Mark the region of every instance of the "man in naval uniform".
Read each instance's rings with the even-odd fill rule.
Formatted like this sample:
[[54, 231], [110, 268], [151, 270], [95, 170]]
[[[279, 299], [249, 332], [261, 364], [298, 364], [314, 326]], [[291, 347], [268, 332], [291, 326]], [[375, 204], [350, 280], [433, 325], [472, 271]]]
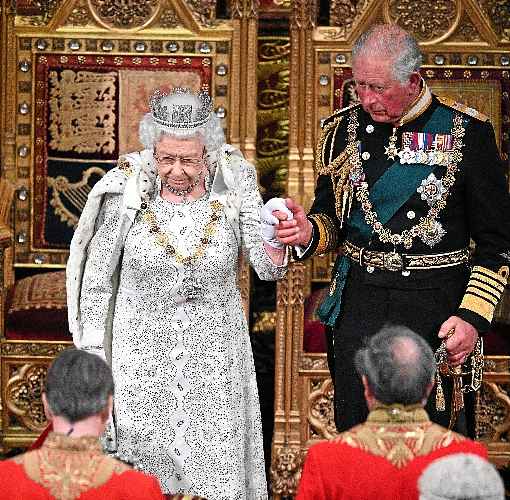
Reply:
[[[422, 59], [416, 40], [395, 25], [377, 25], [362, 35], [352, 50], [353, 75], [360, 103], [338, 111], [325, 120], [316, 153], [317, 182], [314, 202], [308, 215], [291, 199], [284, 200], [295, 218], [277, 225], [276, 236], [280, 242], [294, 246], [299, 259], [341, 250], [333, 271], [329, 295], [319, 308], [318, 314], [329, 328], [328, 361], [335, 388], [335, 419], [338, 430], [343, 431], [365, 420], [368, 413], [362, 386], [353, 364], [355, 352], [386, 323], [403, 325], [417, 332], [436, 350], [445, 338], [449, 365], [458, 367], [473, 351], [479, 336], [488, 330], [507, 281], [510, 258], [510, 200], [504, 174], [504, 165], [498, 153], [493, 129], [487, 118], [473, 109], [433, 95], [418, 73]], [[449, 396], [446, 392], [446, 411], [437, 411], [432, 397], [427, 407], [432, 420], [444, 426], [449, 424]], [[477, 246], [472, 256], [468, 251], [471, 237]], [[468, 418], [468, 426], [460, 430], [473, 434], [472, 421]]]

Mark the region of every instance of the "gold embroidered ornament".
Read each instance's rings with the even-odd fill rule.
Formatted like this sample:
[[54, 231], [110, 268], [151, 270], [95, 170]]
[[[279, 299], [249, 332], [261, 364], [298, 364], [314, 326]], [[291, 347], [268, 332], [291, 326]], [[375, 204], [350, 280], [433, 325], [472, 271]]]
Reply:
[[[344, 151], [332, 161], [328, 165], [324, 165], [318, 155], [316, 159], [316, 168], [319, 175], [330, 175], [332, 182], [335, 195], [335, 207], [337, 216], [340, 222], [340, 227], [343, 227], [344, 220], [349, 218], [352, 205], [354, 190], [353, 179], [354, 181], [354, 172], [359, 172], [361, 167], [361, 159], [355, 153], [359, 147], [359, 141], [355, 141], [356, 130], [349, 121], [348, 128], [350, 139], [354, 130], [354, 141], [350, 141]], [[323, 158], [326, 140], [330, 131], [337, 126], [343, 117], [338, 117], [332, 122], [328, 123], [324, 129], [318, 145], [318, 150], [322, 152]], [[336, 136], [336, 130], [332, 133]]]
[[[445, 207], [449, 191], [455, 182], [455, 175], [458, 169], [458, 165], [463, 157], [461, 150], [463, 146], [463, 139], [465, 132], [461, 115], [455, 114], [453, 121], [452, 137], [454, 137], [453, 148], [445, 176], [441, 179], [443, 189], [437, 200], [431, 205], [427, 215], [421, 218], [418, 223], [411, 228], [403, 231], [399, 234], [394, 234], [379, 221], [377, 212], [373, 208], [367, 182], [364, 182], [364, 174], [358, 147], [359, 141], [356, 141], [356, 131], [359, 125], [356, 113], [352, 110], [349, 115], [348, 134], [350, 162], [353, 170], [349, 173], [350, 185], [357, 186], [356, 198], [360, 204], [366, 222], [378, 236], [381, 242], [396, 245], [403, 244], [406, 249], [411, 248], [413, 240], [416, 236], [430, 246], [436, 244], [442, 230], [440, 223], [436, 219], [440, 212]], [[352, 199], [345, 204], [349, 207], [352, 203]], [[352, 187], [347, 196], [352, 197]]]

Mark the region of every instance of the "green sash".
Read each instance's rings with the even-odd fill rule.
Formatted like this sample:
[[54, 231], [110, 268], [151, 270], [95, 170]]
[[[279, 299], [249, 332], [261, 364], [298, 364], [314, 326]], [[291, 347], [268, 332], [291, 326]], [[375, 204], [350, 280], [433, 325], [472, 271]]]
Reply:
[[[400, 164], [400, 160], [396, 160], [375, 183], [370, 191], [370, 200], [378, 216], [378, 220], [383, 224], [389, 221], [396, 213], [416, 192], [422, 181], [430, 175], [434, 169], [435, 165], [417, 164]], [[336, 260], [331, 279], [336, 283], [330, 288], [334, 291], [326, 297], [317, 310], [318, 317], [328, 326], [334, 327], [341, 310], [341, 303], [342, 295], [350, 268], [351, 259], [340, 255]], [[420, 131], [426, 133], [444, 133], [452, 128], [453, 111], [442, 106], [437, 107], [427, 123]], [[373, 232], [372, 227], [366, 223], [361, 207], [357, 207], [352, 213], [347, 223], [347, 240], [354, 230], [361, 236], [362, 242], [367, 243]]]

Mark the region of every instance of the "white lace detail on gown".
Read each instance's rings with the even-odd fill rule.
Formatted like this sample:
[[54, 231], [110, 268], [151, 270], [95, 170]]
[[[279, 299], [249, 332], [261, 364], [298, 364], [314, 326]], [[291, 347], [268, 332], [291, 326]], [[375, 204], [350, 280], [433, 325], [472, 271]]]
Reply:
[[[212, 500], [267, 499], [258, 396], [250, 342], [240, 294], [237, 284], [238, 245], [232, 228], [224, 215], [220, 219], [217, 232], [207, 246], [206, 255], [189, 271], [155, 243], [154, 236], [139, 214], [128, 233], [122, 250], [112, 245], [120, 202], [120, 196], [108, 196], [103, 206], [101, 223], [91, 244], [85, 270], [80, 304], [84, 331], [99, 332], [105, 323], [101, 301], [110, 300], [112, 265], [122, 252], [119, 287], [116, 298], [112, 340], [112, 366], [115, 383], [115, 418], [119, 455], [133, 456], [141, 469], [157, 476], [165, 492], [197, 494]], [[157, 196], [149, 203], [162, 231], [178, 236], [178, 251], [185, 255], [192, 254], [212, 213], [206, 196], [189, 204], [172, 204]], [[241, 236], [250, 261], [263, 279], [278, 279], [286, 269], [274, 266], [265, 253], [259, 235], [258, 211], [261, 203], [253, 173], [246, 171], [243, 180], [247, 193], [240, 211]], [[199, 292], [195, 300], [183, 296], [183, 280], [191, 278]]]

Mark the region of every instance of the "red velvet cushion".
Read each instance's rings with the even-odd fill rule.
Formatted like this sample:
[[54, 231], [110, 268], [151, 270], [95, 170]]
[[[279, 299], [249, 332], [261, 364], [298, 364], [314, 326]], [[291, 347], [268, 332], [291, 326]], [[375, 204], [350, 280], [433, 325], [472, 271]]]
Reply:
[[309, 297], [306, 298], [304, 306], [304, 329], [303, 348], [304, 352], [315, 353], [325, 353], [327, 349], [327, 345], [324, 325], [320, 321], [316, 313], [317, 309], [324, 299], [329, 291], [329, 286], [325, 286], [312, 292]]
[[7, 306], [6, 327], [6, 338], [10, 340], [29, 340], [68, 341], [72, 339], [69, 332], [67, 318], [67, 307], [65, 281], [65, 271], [52, 272], [37, 274], [17, 281], [10, 295]]

